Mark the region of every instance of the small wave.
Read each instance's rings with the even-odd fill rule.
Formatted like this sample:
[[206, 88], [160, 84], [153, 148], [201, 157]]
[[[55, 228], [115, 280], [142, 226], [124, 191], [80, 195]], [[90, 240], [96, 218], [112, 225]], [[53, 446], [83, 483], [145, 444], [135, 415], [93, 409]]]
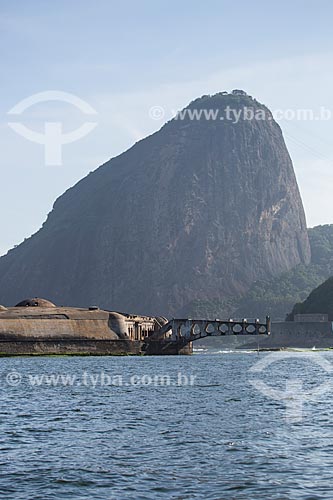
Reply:
[[220, 350], [214, 351], [216, 350], [211, 350], [210, 349], [209, 354], [252, 354], [257, 352], [258, 351], [250, 350], [233, 350], [227, 349], [229, 350]]

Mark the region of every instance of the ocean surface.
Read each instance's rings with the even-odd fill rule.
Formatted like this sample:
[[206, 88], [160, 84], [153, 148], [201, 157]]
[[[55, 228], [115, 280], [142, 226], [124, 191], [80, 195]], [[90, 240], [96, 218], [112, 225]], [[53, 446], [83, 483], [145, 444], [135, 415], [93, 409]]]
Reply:
[[152, 499], [244, 499], [248, 500], [333, 499], [333, 390], [330, 382], [333, 365], [333, 352], [303, 353], [242, 353], [216, 352], [200, 351], [192, 356], [148, 357], [29, 357], [0, 359], [1, 398], [0, 469], [0, 498], [13, 500], [84, 499]]

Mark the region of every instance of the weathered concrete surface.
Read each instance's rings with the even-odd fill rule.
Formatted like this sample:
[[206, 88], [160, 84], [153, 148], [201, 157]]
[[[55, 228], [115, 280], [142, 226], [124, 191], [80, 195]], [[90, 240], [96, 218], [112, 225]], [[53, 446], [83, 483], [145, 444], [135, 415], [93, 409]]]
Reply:
[[164, 325], [169, 324], [165, 317], [155, 317], [141, 316], [101, 310], [96, 307], [90, 309], [66, 307], [58, 307], [44, 299], [35, 298], [22, 300], [16, 307], [0, 308], [0, 355], [67, 355], [123, 355], [130, 354], [165, 355], [192, 354], [192, 345], [189, 339], [181, 338], [176, 342], [171, 342], [163, 335], [158, 335]]
[[106, 355], [135, 354], [143, 354], [148, 339], [153, 334], [168, 320], [164, 318], [158, 318], [125, 314], [101, 310], [97, 308], [91, 309], [64, 307], [57, 307], [43, 299], [27, 299], [15, 307], [5, 308], [0, 308], [0, 355], [59, 354], [102, 354]]
[[26, 308], [10, 308], [8, 311], [0, 312], [0, 340], [7, 340], [13, 339], [18, 340], [53, 338], [71, 338], [94, 339], [111, 339], [115, 340], [119, 338], [116, 332], [112, 331], [109, 327], [108, 323], [109, 319], [109, 313], [102, 311], [94, 311], [66, 308], [51, 308], [28, 307]]

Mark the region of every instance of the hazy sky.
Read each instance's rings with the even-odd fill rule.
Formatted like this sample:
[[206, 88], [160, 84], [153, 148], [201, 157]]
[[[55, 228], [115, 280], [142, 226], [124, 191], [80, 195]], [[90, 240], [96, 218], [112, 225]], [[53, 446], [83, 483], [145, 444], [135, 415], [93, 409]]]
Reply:
[[[0, 102], [1, 194], [0, 198], [1, 224], [0, 255], [29, 236], [41, 226], [57, 197], [90, 171], [110, 158], [122, 152], [139, 139], [159, 129], [172, 113], [200, 95], [238, 88], [244, 89], [273, 110], [312, 109], [318, 115], [322, 106], [332, 112], [331, 120], [279, 120], [293, 161], [305, 207], [309, 226], [333, 222], [331, 203], [333, 160], [333, 73], [332, 69], [333, 55], [332, 28], [333, 3], [329, 0], [236, 1], [143, 0], [139, 1], [0, 0], [1, 98]], [[25, 97], [50, 90], [72, 93], [89, 103], [98, 113], [94, 119], [99, 124], [88, 136], [63, 147], [63, 164], [59, 166], [45, 166], [44, 147], [25, 139], [9, 128], [8, 121], [14, 120], [6, 113]], [[70, 104], [45, 101], [27, 110], [18, 118], [29, 128], [42, 132], [45, 122], [62, 122], [64, 131], [72, 131], [88, 119]], [[165, 116], [160, 120], [153, 120], [148, 114], [152, 105], [165, 108]]]

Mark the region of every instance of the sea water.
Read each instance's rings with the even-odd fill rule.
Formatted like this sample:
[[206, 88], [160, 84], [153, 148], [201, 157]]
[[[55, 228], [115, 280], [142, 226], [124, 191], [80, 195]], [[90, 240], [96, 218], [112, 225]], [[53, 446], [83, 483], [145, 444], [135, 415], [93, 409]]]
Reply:
[[244, 499], [248, 500], [333, 499], [333, 408], [330, 370], [333, 366], [333, 354], [329, 352], [311, 354], [293, 353], [289, 357], [270, 354], [222, 352], [218, 353], [201, 352], [192, 356], [138, 357], [29, 357], [0, 359], [1, 396], [0, 471], [0, 499], [22, 500], [77, 499], [152, 499]]

